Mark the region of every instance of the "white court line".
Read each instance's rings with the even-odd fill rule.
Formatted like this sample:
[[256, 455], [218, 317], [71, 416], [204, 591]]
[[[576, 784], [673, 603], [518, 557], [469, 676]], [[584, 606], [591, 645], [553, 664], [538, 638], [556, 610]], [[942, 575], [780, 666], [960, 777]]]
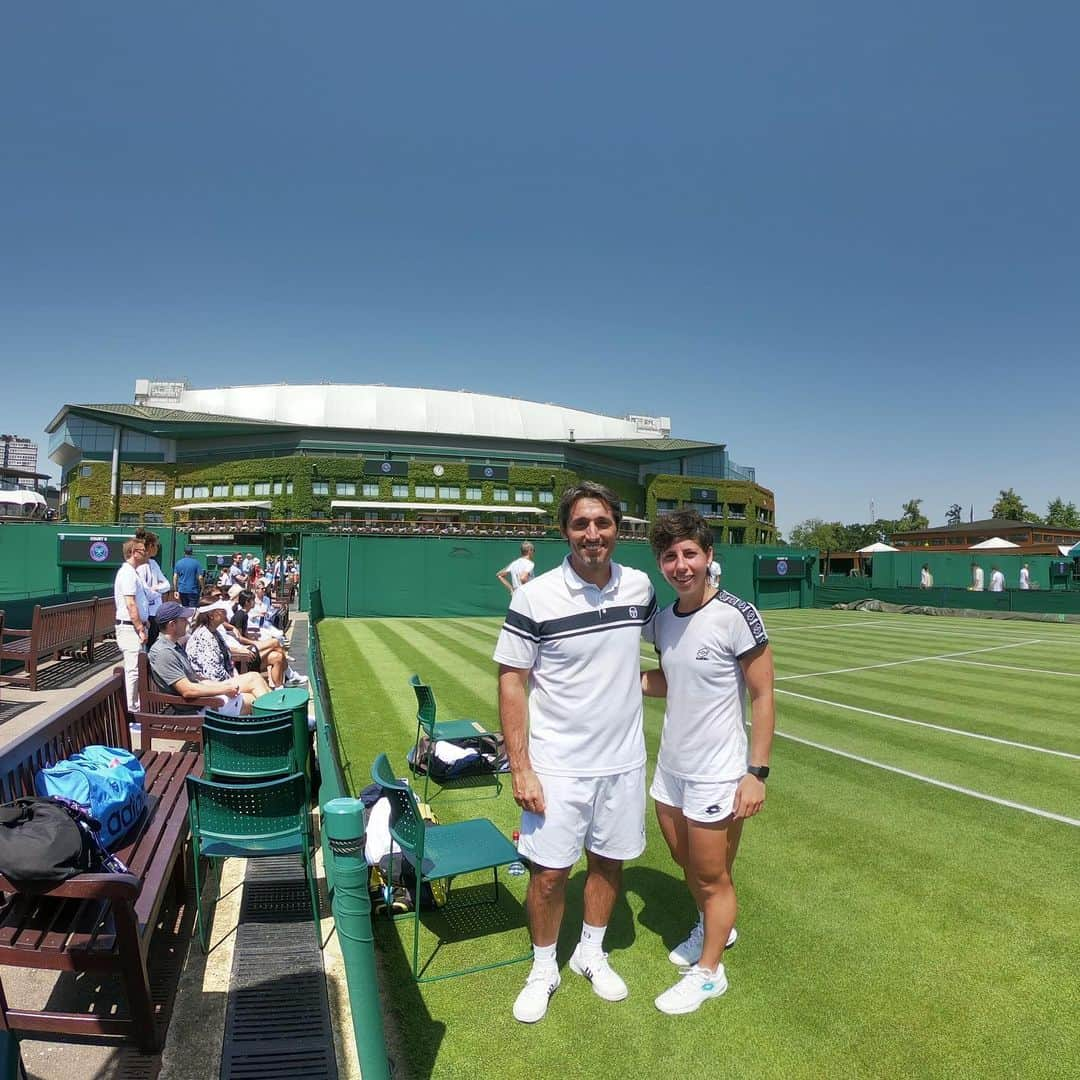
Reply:
[[1080, 673], [1043, 669], [1035, 669], [1012, 665], [1000, 665], [942, 657], [936, 659], [940, 659], [944, 662], [969, 665], [1000, 670], [1005, 670], [1037, 674], [1042, 674], [1080, 678]]
[[774, 734], [779, 737], [851, 760], [988, 802], [1011, 808], [1076, 827], [1080, 827], [1079, 820], [949, 783], [834, 748], [777, 730]]
[[916, 720], [802, 694], [778, 688], [775, 693], [793, 697], [824, 705], [943, 732], [997, 744], [1051, 755], [1073, 760], [1080, 760], [1080, 754], [1070, 753], [968, 731]]
[[[903, 626], [891, 623], [863, 623], [817, 624], [806, 626], [795, 625], [779, 626], [769, 626], [765, 619], [767, 634], [796, 631], [826, 629], [848, 629], [856, 627], [866, 629], [937, 635], [966, 635], [986, 636], [985, 632], [988, 628], [985, 620], [980, 626], [946, 628], [932, 627]], [[1007, 635], [995, 632], [1002, 628], [994, 627], [989, 636], [1009, 641]], [[1056, 626], [1060, 624], [1045, 624]]]
[[808, 673], [785, 676], [775, 679], [776, 682], [797, 680], [822, 676], [856, 672], [905, 665], [934, 660], [941, 660], [995, 651], [999, 651], [1039, 643], [1041, 639], [1030, 640], [952, 653], [918, 657], [895, 661]]

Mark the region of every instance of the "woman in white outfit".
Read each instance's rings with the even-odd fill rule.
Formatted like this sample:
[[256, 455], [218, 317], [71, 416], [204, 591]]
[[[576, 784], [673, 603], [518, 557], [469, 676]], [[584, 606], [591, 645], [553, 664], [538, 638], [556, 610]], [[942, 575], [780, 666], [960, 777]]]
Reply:
[[[725, 946], [735, 939], [736, 897], [731, 875], [744, 821], [762, 809], [774, 726], [773, 659], [761, 618], [753, 605], [709, 583], [714, 538], [705, 520], [694, 511], [681, 511], [659, 518], [649, 536], [661, 572], [677, 594], [677, 601], [657, 614], [650, 634], [660, 657], [660, 670], [643, 672], [643, 693], [668, 699], [652, 791], [662, 833], [676, 862], [682, 869], [699, 914], [698, 924], [668, 958], [681, 967], [682, 979], [656, 999], [657, 1008], [670, 1015], [695, 1011], [702, 1003], [725, 992], [728, 985], [722, 961]], [[748, 754], [746, 731], [746, 692], [751, 702], [752, 736]]]

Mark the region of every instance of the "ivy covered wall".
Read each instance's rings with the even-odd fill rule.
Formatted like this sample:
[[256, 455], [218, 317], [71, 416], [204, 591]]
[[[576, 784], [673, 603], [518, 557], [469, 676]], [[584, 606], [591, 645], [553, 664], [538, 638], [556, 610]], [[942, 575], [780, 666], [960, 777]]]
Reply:
[[[772, 492], [756, 484], [745, 481], [717, 480], [702, 477], [658, 474], [647, 477], [646, 495], [647, 517], [651, 522], [663, 511], [658, 509], [658, 501], [675, 502], [678, 508], [697, 501], [693, 497], [693, 488], [706, 488], [716, 491], [716, 501], [723, 504], [723, 516], [711, 521], [717, 543], [775, 544], [777, 532], [775, 522], [775, 499]], [[744, 506], [744, 518], [732, 517], [731, 504]]]

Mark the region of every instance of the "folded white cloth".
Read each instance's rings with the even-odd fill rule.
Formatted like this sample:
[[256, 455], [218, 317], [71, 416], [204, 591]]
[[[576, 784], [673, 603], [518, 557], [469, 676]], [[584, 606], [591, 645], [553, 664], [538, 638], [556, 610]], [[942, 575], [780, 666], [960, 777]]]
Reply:
[[366, 826], [365, 843], [365, 856], [369, 865], [376, 866], [382, 858], [391, 852], [391, 837], [389, 829], [390, 813], [390, 800], [384, 796], [379, 799], [370, 810]]
[[464, 748], [445, 740], [440, 740], [435, 743], [434, 754], [439, 761], [447, 765], [455, 765], [462, 762], [477, 760], [481, 757], [479, 750]]

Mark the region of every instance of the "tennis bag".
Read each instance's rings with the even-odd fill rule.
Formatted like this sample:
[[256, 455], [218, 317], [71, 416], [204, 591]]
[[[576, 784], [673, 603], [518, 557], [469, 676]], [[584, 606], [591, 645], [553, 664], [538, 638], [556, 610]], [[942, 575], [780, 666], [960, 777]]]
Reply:
[[[504, 744], [504, 736], [500, 733], [491, 733], [451, 741], [456, 748], [476, 752], [470, 759], [449, 764], [443, 762], [433, 754], [431, 764], [431, 778], [439, 782], [465, 776], [489, 774], [509, 771], [509, 759]], [[421, 735], [418, 746], [408, 752], [407, 759], [410, 768], [414, 775], [424, 775], [427, 771], [429, 739], [426, 735]]]
[[38, 772], [35, 777], [35, 789], [39, 795], [61, 797], [80, 804], [101, 825], [99, 839], [106, 849], [114, 848], [141, 818], [146, 808], [145, 771], [138, 759], [126, 749], [92, 745]]

